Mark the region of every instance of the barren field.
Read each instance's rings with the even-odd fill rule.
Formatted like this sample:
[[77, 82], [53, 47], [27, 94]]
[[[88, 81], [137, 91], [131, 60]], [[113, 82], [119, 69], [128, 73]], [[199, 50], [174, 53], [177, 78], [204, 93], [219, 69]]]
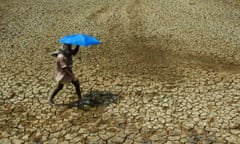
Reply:
[[[236, 143], [240, 143], [240, 9], [240, 0], [100, 0], [0, 0], [0, 118], [0, 143], [6, 144], [37, 143], [61, 144], [70, 143], [97, 144], [115, 144], [119, 143], [134, 144], [161, 144]], [[52, 107], [47, 102], [56, 85], [55, 78], [55, 59], [48, 54], [51, 52], [57, 50], [60, 45], [57, 40], [62, 36], [75, 33], [83, 33], [95, 36], [102, 42], [99, 46], [81, 47], [80, 51], [74, 59], [74, 71], [81, 83], [81, 89], [84, 97], [99, 100], [100, 104], [93, 106], [85, 106], [83, 110], [78, 108], [72, 103], [78, 99], [74, 89], [71, 85], [66, 85], [62, 91], [56, 96], [56, 102], [61, 105]]]

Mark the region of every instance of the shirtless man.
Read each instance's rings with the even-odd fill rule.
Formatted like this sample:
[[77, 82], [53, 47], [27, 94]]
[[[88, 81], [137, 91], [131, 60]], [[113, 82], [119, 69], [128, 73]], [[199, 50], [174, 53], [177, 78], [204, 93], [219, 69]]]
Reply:
[[59, 91], [63, 89], [65, 83], [72, 83], [74, 86], [76, 90], [78, 97], [79, 102], [81, 100], [81, 96], [80, 85], [79, 80], [77, 79], [72, 71], [73, 62], [72, 57], [72, 56], [76, 55], [79, 49], [79, 46], [76, 46], [76, 47], [73, 51], [72, 46], [72, 45], [64, 44], [55, 55], [56, 57], [56, 80], [58, 83], [57, 88], [55, 89], [50, 97], [49, 101], [50, 105], [55, 105], [54, 98], [57, 94]]

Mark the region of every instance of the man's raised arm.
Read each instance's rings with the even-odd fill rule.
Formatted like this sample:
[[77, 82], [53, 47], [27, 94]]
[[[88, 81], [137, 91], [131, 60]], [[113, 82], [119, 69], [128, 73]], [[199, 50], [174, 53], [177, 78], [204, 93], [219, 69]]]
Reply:
[[73, 50], [72, 51], [72, 55], [76, 55], [79, 50], [79, 46], [75, 46], [77, 47]]

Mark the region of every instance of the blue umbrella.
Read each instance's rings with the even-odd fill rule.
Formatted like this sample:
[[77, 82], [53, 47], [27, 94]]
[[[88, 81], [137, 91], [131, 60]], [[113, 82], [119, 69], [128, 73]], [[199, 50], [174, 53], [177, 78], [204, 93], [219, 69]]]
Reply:
[[84, 34], [74, 34], [72, 35], [63, 36], [61, 39], [60, 37], [59, 41], [60, 43], [67, 44], [82, 46], [87, 46], [94, 45], [102, 43], [101, 42], [95, 38], [95, 37]]

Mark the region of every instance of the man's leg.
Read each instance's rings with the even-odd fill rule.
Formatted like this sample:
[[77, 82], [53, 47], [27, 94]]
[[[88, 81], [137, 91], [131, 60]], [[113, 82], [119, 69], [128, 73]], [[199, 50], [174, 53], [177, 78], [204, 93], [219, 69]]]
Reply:
[[62, 90], [64, 85], [62, 83], [58, 83], [58, 86], [57, 87], [52, 94], [50, 98], [49, 102], [51, 105], [55, 105], [55, 102], [53, 100], [57, 93], [61, 90]]
[[79, 80], [75, 80], [77, 81], [72, 81], [72, 83], [74, 86], [76, 90], [78, 96], [79, 102], [81, 99], [81, 93]]

